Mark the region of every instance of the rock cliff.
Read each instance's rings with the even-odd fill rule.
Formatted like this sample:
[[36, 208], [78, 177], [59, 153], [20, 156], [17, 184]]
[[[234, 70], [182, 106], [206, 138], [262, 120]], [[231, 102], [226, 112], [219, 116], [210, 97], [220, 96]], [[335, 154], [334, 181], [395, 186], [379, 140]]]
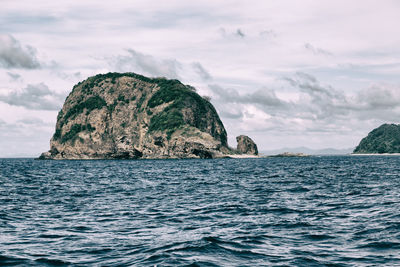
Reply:
[[198, 95], [193, 87], [183, 84], [177, 80], [170, 80], [163, 78], [149, 78], [133, 73], [109, 73], [93, 76], [74, 86], [58, 115], [55, 132], [50, 142], [50, 150], [41, 155], [40, 159], [123, 159], [146, 158], [209, 158], [222, 157], [233, 152], [227, 144], [227, 133], [215, 109], [208, 100]]
[[400, 153], [400, 125], [392, 124], [384, 124], [379, 127], [371, 131], [366, 137], [362, 139], [360, 143], [355, 149], [352, 153], [359, 154], [363, 154], [370, 153], [374, 154], [389, 153]]
[[236, 137], [237, 143], [237, 151], [242, 154], [257, 155], [258, 155], [258, 151], [257, 146], [250, 137], [243, 135], [241, 135]]

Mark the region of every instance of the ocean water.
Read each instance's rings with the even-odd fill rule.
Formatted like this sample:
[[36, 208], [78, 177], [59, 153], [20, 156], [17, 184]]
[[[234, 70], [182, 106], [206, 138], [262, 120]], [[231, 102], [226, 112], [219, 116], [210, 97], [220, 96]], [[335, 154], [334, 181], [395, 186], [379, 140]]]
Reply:
[[0, 265], [43, 266], [256, 266], [400, 266], [400, 156], [326, 156], [303, 158], [229, 159], [207, 160], [69, 161], [38, 161], [31, 159], [0, 159]]

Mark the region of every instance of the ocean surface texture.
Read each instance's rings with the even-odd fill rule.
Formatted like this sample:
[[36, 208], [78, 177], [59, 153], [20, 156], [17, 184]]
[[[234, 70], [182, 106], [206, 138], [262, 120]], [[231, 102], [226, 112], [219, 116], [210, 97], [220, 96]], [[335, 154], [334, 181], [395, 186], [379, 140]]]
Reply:
[[85, 266], [89, 265], [104, 266], [400, 266], [400, 156], [327, 156], [326, 157], [199, 160], [78, 161], [36, 161], [32, 159], [0, 159], [0, 265], [45, 266]]

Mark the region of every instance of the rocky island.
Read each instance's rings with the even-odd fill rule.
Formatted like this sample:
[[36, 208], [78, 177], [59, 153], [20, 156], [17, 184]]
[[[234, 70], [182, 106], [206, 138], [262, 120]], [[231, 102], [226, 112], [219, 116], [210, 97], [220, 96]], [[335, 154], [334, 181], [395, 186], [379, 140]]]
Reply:
[[108, 73], [90, 77], [74, 86], [58, 115], [55, 132], [50, 141], [50, 150], [42, 154], [38, 159], [131, 159], [146, 158], [150, 159], [175, 158], [211, 158], [226, 157], [233, 154], [257, 154], [257, 147], [246, 143], [247, 148], [240, 149], [240, 152], [229, 147], [227, 141], [227, 133], [215, 109], [208, 99], [197, 94], [195, 88], [183, 84], [177, 80], [171, 80], [164, 78], [150, 78], [133, 73]]
[[362, 139], [358, 146], [354, 149], [353, 154], [373, 154], [396, 153], [400, 153], [400, 125], [394, 124], [384, 124], [371, 131], [366, 137]]
[[237, 152], [242, 154], [253, 155], [258, 155], [258, 151], [257, 146], [254, 142], [250, 137], [243, 135], [241, 135], [236, 137], [237, 145]]

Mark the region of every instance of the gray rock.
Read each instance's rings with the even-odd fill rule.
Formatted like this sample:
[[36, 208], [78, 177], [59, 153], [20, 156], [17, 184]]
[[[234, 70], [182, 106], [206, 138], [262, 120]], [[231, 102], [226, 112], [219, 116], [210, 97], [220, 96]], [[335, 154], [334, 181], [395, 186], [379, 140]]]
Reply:
[[243, 135], [241, 135], [236, 137], [237, 145], [237, 151], [242, 154], [257, 155], [258, 155], [258, 151], [257, 146], [254, 142], [250, 137]]
[[223, 157], [234, 152], [227, 146], [227, 133], [215, 109], [209, 101], [198, 95], [193, 87], [185, 85], [177, 80], [168, 80], [164, 78], [149, 78], [132, 73], [109, 73], [91, 77], [75, 85], [58, 114], [55, 133], [50, 141], [50, 151], [42, 154], [40, 159], [127, 159], [150, 158], [210, 158]]

